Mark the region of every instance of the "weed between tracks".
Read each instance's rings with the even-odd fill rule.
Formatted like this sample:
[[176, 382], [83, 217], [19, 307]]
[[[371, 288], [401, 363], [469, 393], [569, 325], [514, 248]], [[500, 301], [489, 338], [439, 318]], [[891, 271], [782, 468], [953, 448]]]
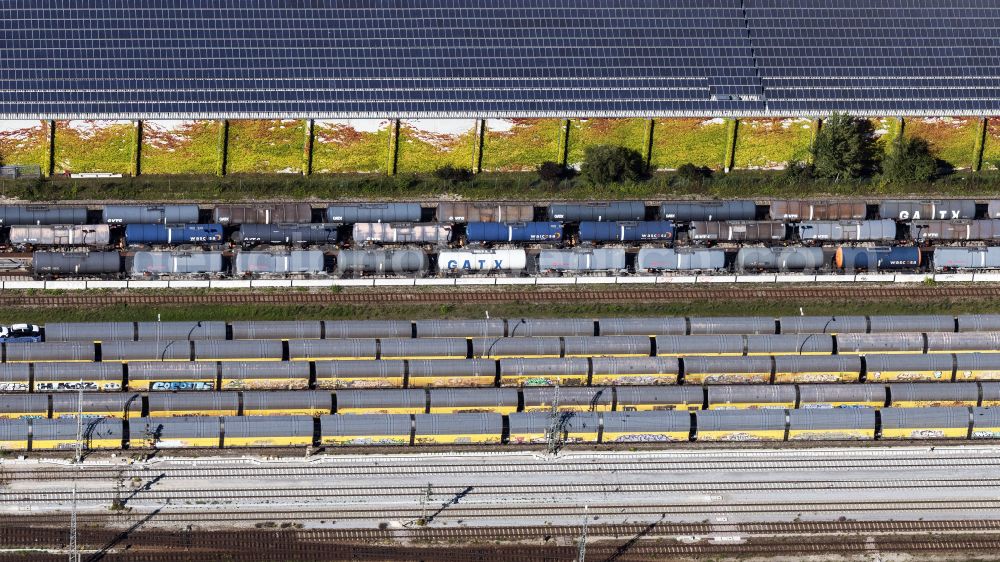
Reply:
[[424, 318], [459, 319], [484, 318], [487, 312], [494, 318], [547, 317], [586, 318], [608, 316], [734, 316], [757, 315], [770, 316], [799, 315], [801, 310], [805, 315], [933, 314], [1000, 313], [1000, 299], [966, 299], [922, 301], [904, 300], [865, 301], [858, 299], [849, 301], [785, 300], [760, 299], [752, 301], [733, 301], [721, 300], [680, 302], [548, 303], [517, 302], [484, 304], [347, 304], [325, 305], [127, 305], [123, 304], [99, 307], [3, 307], [0, 311], [0, 324], [27, 321], [42, 324], [49, 322], [96, 322], [129, 321], [255, 320], [419, 319]]

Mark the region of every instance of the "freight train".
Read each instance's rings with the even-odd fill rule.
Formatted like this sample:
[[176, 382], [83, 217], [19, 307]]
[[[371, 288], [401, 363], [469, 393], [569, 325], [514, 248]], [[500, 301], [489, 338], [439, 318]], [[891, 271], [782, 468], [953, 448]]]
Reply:
[[[567, 444], [620, 443], [624, 444], [651, 443], [732, 441], [921, 440], [983, 440], [1000, 438], [1000, 408], [964, 407], [932, 407], [907, 409], [885, 408], [880, 410], [853, 408], [795, 410], [779, 409], [753, 410], [564, 412], [556, 416], [543, 412], [499, 414], [485, 413], [287, 416], [135, 417], [127, 419], [93, 418], [84, 421], [83, 445], [86, 450], [206, 448], [470, 445], [522, 445], [546, 443], [553, 439]], [[0, 451], [74, 450], [77, 443], [77, 422], [71, 417], [0, 420]]]
[[307, 204], [221, 205], [203, 209], [196, 205], [108, 205], [96, 210], [80, 206], [0, 206], [0, 222], [10, 249], [43, 249], [33, 256], [30, 269], [37, 277], [126, 276], [143, 278], [166, 276], [412, 276], [470, 274], [653, 274], [682, 271], [940, 271], [1000, 268], [1000, 250], [990, 245], [1000, 237], [1000, 201], [953, 200], [949, 201], [818, 202], [781, 200], [759, 205], [754, 201], [667, 202], [651, 205], [636, 201], [560, 203], [539, 206], [516, 203], [384, 203], [338, 204], [316, 209]]
[[[455, 413], [488, 413], [592, 411], [728, 410], [843, 408], [911, 408], [953, 406], [1000, 407], [1000, 381], [976, 381], [947, 383], [830, 384], [718, 385], [636, 385], [577, 387], [528, 386], [512, 388], [458, 388], [442, 387], [395, 389], [374, 388], [323, 390], [260, 390], [201, 392], [180, 392], [132, 391], [109, 393], [94, 392], [10, 393], [0, 394], [0, 418], [56, 418], [77, 415], [78, 411], [89, 417], [130, 418], [134, 417], [324, 415]], [[216, 384], [213, 374], [204, 376], [205, 382], [186, 382], [173, 388], [210, 388]]]

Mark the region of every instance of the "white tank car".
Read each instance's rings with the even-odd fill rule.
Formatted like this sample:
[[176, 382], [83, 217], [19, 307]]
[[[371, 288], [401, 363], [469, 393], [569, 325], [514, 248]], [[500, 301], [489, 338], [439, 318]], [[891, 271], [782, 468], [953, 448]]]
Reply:
[[493, 271], [516, 271], [525, 269], [527, 262], [526, 251], [510, 249], [508, 250], [445, 250], [440, 252], [437, 259], [438, 269], [442, 273], [449, 272], [474, 271], [478, 272]]

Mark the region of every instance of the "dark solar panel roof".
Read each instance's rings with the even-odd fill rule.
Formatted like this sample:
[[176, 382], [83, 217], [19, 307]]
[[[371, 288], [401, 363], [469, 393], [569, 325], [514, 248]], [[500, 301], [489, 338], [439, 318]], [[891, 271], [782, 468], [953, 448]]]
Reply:
[[636, 116], [824, 113], [834, 110], [890, 114], [997, 113], [1000, 64], [1000, 0], [488, 0], [0, 0], [4, 18], [0, 19], [0, 116], [10, 118], [333, 117], [508, 116]]

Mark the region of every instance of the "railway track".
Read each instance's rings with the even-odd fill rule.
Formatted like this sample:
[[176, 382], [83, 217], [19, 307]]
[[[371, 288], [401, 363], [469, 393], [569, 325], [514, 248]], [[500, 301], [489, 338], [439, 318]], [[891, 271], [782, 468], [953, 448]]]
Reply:
[[23, 470], [12, 464], [4, 471], [4, 478], [9, 481], [24, 480], [113, 479], [121, 475], [126, 479], [154, 477], [192, 479], [220, 479], [316, 477], [445, 475], [450, 474], [490, 474], [503, 475], [559, 472], [568, 474], [591, 473], [629, 473], [675, 471], [717, 471], [768, 472], [778, 470], [811, 471], [848, 471], [862, 469], [872, 472], [885, 471], [971, 467], [1000, 468], [1000, 457], [981, 454], [965, 456], [898, 457], [886, 460], [840, 456], [836, 458], [823, 457], [756, 460], [718, 459], [636, 460], [624, 459], [620, 462], [603, 462], [569, 461], [486, 464], [464, 463], [458, 460], [452, 464], [429, 465], [424, 463], [387, 462], [378, 466], [335, 461], [307, 466], [264, 466], [249, 464], [228, 464], [219, 467], [167, 466], [150, 465], [146, 468], [95, 466], [86, 466], [82, 472], [76, 467], [35, 470]]
[[151, 294], [122, 293], [114, 294], [84, 295], [79, 294], [51, 295], [0, 293], [0, 307], [101, 307], [119, 305], [249, 305], [407, 304], [542, 302], [589, 302], [618, 303], [630, 301], [643, 302], [682, 302], [696, 300], [758, 301], [765, 300], [872, 300], [984, 299], [1000, 297], [1000, 285], [929, 287], [896, 286], [872, 287], [814, 286], [804, 287], [732, 288], [723, 285], [715, 289], [687, 288], [628, 289], [617, 287], [613, 290], [524, 290], [442, 291], [438, 290], [400, 291], [374, 290], [335, 292], [221, 292], [190, 294], [165, 293]]
[[[434, 488], [434, 497], [439, 498], [463, 497], [463, 501], [479, 496], [490, 497], [508, 495], [519, 500], [531, 496], [543, 497], [556, 494], [602, 494], [641, 498], [650, 494], [683, 493], [701, 494], [712, 493], [777, 492], [785, 490], [808, 490], [813, 491], [953, 488], [1000, 488], [1000, 479], [984, 478], [979, 479], [922, 480], [918, 479], [893, 480], [883, 479], [843, 481], [719, 482], [709, 482], [697, 485], [666, 482], [634, 484], [626, 483], [604, 484], [518, 484], [514, 485], [438, 486]], [[141, 487], [124, 493], [132, 498], [130, 503], [193, 500], [227, 501], [241, 503], [265, 503], [275, 500], [297, 500], [307, 502], [345, 501], [352, 503], [379, 500], [411, 500], [425, 493], [426, 486], [395, 485], [391, 487], [353, 486], [339, 483], [329, 488], [307, 487], [258, 488], [238, 487], [233, 488], [148, 490]], [[73, 496], [69, 491], [37, 490], [0, 491], [0, 506], [44, 502], [69, 503]], [[115, 491], [105, 490], [81, 490], [75, 495], [80, 502], [110, 503], [115, 497]]]
[[[188, 531], [151, 531], [117, 535], [84, 529], [81, 538], [85, 560], [158, 561], [166, 560], [187, 561], [212, 559], [285, 561], [290, 560], [408, 560], [483, 561], [496, 559], [534, 561], [576, 560], [577, 550], [573, 540], [580, 535], [578, 527], [550, 528], [526, 538], [546, 541], [542, 544], [491, 544], [498, 537], [509, 537], [503, 529], [467, 529], [461, 540], [490, 540], [485, 544], [472, 544], [454, 548], [456, 533], [444, 533], [437, 530], [413, 534], [432, 538], [419, 547], [415, 543], [401, 544], [398, 530], [346, 534], [339, 531], [284, 531], [256, 530], [252, 533], [214, 532], [210, 535]], [[598, 560], [633, 561], [659, 560], [666, 557], [729, 554], [793, 554], [820, 553], [972, 551], [987, 552], [1000, 546], [1000, 542], [988, 536], [926, 538], [913, 534], [911, 522], [895, 522], [890, 525], [899, 535], [881, 536], [876, 532], [845, 530], [845, 535], [835, 539], [801, 535], [793, 541], [779, 542], [775, 540], [714, 542], [704, 535], [686, 534], [694, 543], [684, 543], [674, 540], [650, 540], [654, 527], [634, 527], [613, 539], [592, 539], [587, 549], [588, 556]], [[65, 529], [21, 529], [21, 537], [31, 535], [64, 548], [66, 537]], [[65, 559], [65, 553], [18, 552], [16, 560], [32, 562]], [[611, 537], [613, 530], [595, 525], [593, 537]], [[28, 543], [35, 548], [41, 548], [41, 541]], [[434, 542], [446, 542], [443, 547]], [[926, 527], [934, 532], [941, 529]]]

